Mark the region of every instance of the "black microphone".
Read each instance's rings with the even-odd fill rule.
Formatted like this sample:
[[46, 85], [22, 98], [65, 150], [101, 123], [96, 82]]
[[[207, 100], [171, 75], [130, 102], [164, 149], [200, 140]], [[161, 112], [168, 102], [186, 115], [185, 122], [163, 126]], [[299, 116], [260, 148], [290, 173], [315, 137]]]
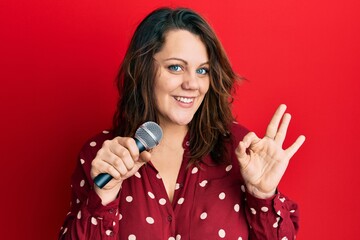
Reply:
[[[149, 150], [157, 146], [162, 138], [163, 134], [161, 127], [156, 123], [151, 121], [148, 121], [141, 125], [136, 131], [134, 139], [136, 143], [140, 153], [145, 150]], [[113, 177], [110, 174], [106, 173], [102, 173], [100, 174], [94, 178], [94, 182], [99, 188], [103, 188]]]

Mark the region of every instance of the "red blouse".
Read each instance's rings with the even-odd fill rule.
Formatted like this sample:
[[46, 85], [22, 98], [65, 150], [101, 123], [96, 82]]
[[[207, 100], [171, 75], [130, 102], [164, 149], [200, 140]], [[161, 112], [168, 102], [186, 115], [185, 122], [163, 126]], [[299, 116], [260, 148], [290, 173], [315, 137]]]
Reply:
[[[231, 150], [231, 164], [225, 165], [214, 165], [209, 155], [199, 166], [187, 167], [188, 160], [185, 155], [178, 176], [173, 201], [169, 201], [168, 197], [160, 175], [150, 162], [141, 167], [137, 173], [123, 182], [121, 190], [117, 199], [106, 206], [102, 205], [100, 199], [93, 189], [93, 181], [90, 176], [91, 162], [104, 141], [115, 137], [110, 133], [105, 131], [89, 141], [80, 152], [79, 161], [72, 178], [72, 194], [71, 209], [66, 218], [59, 235], [59, 239], [107, 239], [136, 240], [149, 239], [154, 240], [207, 239], [294, 239], [298, 228], [298, 216], [297, 205], [285, 196], [280, 193], [269, 199], [258, 199], [247, 193], [240, 172], [239, 164], [235, 155], [235, 149], [238, 143], [248, 131], [236, 123], [232, 125], [232, 132], [234, 139], [233, 143], [228, 146]], [[185, 152], [189, 150], [189, 142], [185, 139], [183, 145]]]

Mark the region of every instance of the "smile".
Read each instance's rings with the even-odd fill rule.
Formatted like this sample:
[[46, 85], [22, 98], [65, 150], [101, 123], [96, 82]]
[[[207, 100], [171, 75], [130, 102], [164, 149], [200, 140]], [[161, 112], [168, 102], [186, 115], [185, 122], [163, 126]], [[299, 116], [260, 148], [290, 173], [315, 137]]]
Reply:
[[194, 100], [194, 98], [180, 97], [175, 97], [176, 100], [183, 103], [192, 103]]

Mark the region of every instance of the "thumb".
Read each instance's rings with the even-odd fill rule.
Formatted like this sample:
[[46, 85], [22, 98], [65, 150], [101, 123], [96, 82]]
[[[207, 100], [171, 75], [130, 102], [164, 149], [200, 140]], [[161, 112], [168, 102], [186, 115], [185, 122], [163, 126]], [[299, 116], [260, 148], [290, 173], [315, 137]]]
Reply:
[[151, 153], [147, 151], [143, 151], [140, 155], [139, 160], [141, 162], [146, 163], [150, 161], [151, 161]]
[[237, 157], [241, 167], [247, 166], [248, 162], [247, 156], [245, 143], [242, 141], [240, 141], [238, 147], [236, 149], [235, 153]]

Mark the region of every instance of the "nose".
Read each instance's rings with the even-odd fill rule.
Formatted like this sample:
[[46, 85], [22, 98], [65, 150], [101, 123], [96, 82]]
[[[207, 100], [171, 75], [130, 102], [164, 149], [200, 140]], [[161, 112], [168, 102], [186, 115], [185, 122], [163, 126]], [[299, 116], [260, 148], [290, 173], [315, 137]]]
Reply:
[[186, 89], [187, 90], [198, 90], [199, 88], [199, 81], [197, 76], [196, 75], [195, 71], [189, 71], [185, 74], [184, 75], [184, 80], [183, 78], [182, 88]]

